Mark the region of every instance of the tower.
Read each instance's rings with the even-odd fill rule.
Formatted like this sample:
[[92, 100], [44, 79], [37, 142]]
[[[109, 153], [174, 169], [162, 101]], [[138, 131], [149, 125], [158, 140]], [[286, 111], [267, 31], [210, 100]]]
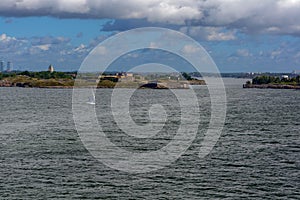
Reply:
[[9, 61], [7, 63], [7, 70], [8, 72], [12, 71], [13, 67], [13, 63]]
[[48, 68], [48, 72], [52, 73], [53, 71], [54, 73], [54, 68], [51, 64]]
[[0, 62], [0, 72], [3, 72], [4, 70], [4, 61], [2, 59]]

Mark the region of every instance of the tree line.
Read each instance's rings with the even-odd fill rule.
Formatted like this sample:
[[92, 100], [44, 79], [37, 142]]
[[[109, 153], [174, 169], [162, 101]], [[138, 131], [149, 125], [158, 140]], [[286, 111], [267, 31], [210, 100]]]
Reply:
[[300, 76], [295, 77], [291, 78], [283, 78], [272, 76], [259, 76], [252, 79], [252, 84], [258, 84], [256, 85], [267, 84], [279, 84], [296, 85], [300, 85]]
[[54, 71], [54, 72], [43, 71], [39, 72], [35, 72], [23, 71], [23, 72], [5, 73], [0, 73], [0, 80], [4, 79], [3, 78], [13, 77], [20, 76], [18, 75], [26, 76], [31, 78], [44, 79], [74, 79], [76, 75], [76, 72], [58, 72]]

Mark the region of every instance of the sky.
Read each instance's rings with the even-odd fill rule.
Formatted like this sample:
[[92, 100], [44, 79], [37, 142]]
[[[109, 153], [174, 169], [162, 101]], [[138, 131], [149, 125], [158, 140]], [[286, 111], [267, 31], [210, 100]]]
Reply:
[[45, 70], [51, 64], [59, 71], [73, 71], [78, 69], [86, 56], [102, 41], [118, 33], [135, 28], [146, 27], [160, 27], [169, 28], [186, 34], [194, 39], [205, 48], [217, 65], [221, 72], [283, 72], [300, 71], [300, 0], [294, 0], [189, 0], [74, 0], [1, 0], [0, 5], [0, 60], [14, 62], [14, 70], [28, 70], [32, 71]]

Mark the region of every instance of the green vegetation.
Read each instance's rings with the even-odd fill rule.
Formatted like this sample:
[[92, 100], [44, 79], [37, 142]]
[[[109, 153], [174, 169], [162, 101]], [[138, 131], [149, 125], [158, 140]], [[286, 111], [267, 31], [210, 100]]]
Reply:
[[102, 88], [114, 88], [116, 84], [117, 83], [109, 80], [102, 80], [98, 83], [97, 87]]
[[25, 71], [17, 74], [18, 75], [24, 75], [32, 78], [45, 79], [72, 79], [75, 77], [70, 74], [71, 73], [59, 72], [55, 72], [57, 71], [51, 72], [53, 73], [47, 71], [37, 72], [31, 72]]
[[9, 77], [5, 79], [8, 82], [13, 86], [24, 87], [70, 87], [74, 85], [74, 80], [70, 79], [42, 79], [32, 78], [25, 76], [20, 75], [13, 77]]
[[74, 84], [74, 78], [76, 77], [76, 73], [56, 72], [49, 72], [45, 71], [39, 72], [35, 72], [23, 71], [25, 72], [0, 73], [0, 86], [4, 86], [9, 87], [13, 86], [22, 87], [72, 87]]
[[24, 71], [22, 72], [18, 72], [4, 73], [0, 73], [0, 80], [4, 79], [4, 78], [20, 76], [26, 76], [31, 78], [44, 79], [74, 79], [76, 75], [76, 72], [55, 72], [57, 71], [51, 72], [53, 73], [47, 71], [35, 72]]
[[120, 80], [119, 79], [115, 77], [105, 77], [100, 79], [102, 80], [100, 81], [105, 81], [106, 80], [111, 82], [116, 83]]
[[191, 81], [189, 80], [193, 80], [191, 76], [185, 72], [183, 72], [182, 75], [185, 79], [186, 80]]
[[252, 84], [258, 85], [267, 84], [272, 84], [277, 85], [275, 84], [282, 85], [300, 85], [300, 76], [295, 77], [291, 78], [282, 78], [271, 76], [257, 76], [259, 77], [255, 77], [252, 81]]
[[[25, 71], [21, 72], [0, 73], [0, 87], [29, 87], [52, 88], [60, 88], [81, 87], [91, 87], [97, 85], [98, 88], [139, 88], [143, 85], [148, 84], [152, 84], [154, 83], [159, 84], [159, 87], [176, 88], [189, 88], [189, 85], [205, 85], [205, 80], [200, 80], [194, 79], [188, 74], [184, 72], [182, 73], [173, 73], [169, 74], [165, 73], [149, 74], [142, 75], [138, 74], [131, 74], [128, 76], [123, 74], [120, 76], [116, 73], [101, 75], [101, 77], [96, 73], [90, 73], [78, 74], [78, 76], [76, 72], [47, 72], [49, 71], [35, 72]], [[76, 78], [76, 85], [75, 82], [75, 77]]]
[[[3, 73], [0, 72], [0, 80], [3, 80], [5, 78], [12, 77], [12, 75], [11, 74]], [[16, 76], [16, 74], [13, 75]]]

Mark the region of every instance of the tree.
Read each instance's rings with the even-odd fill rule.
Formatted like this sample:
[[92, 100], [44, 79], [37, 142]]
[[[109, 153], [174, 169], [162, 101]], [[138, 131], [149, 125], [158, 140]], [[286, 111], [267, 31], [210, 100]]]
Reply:
[[30, 75], [31, 75], [29, 71], [26, 71], [22, 72], [18, 75], [22, 75], [30, 77]]
[[185, 72], [183, 72], [182, 75], [186, 80], [192, 80], [191, 76], [189, 75]]

